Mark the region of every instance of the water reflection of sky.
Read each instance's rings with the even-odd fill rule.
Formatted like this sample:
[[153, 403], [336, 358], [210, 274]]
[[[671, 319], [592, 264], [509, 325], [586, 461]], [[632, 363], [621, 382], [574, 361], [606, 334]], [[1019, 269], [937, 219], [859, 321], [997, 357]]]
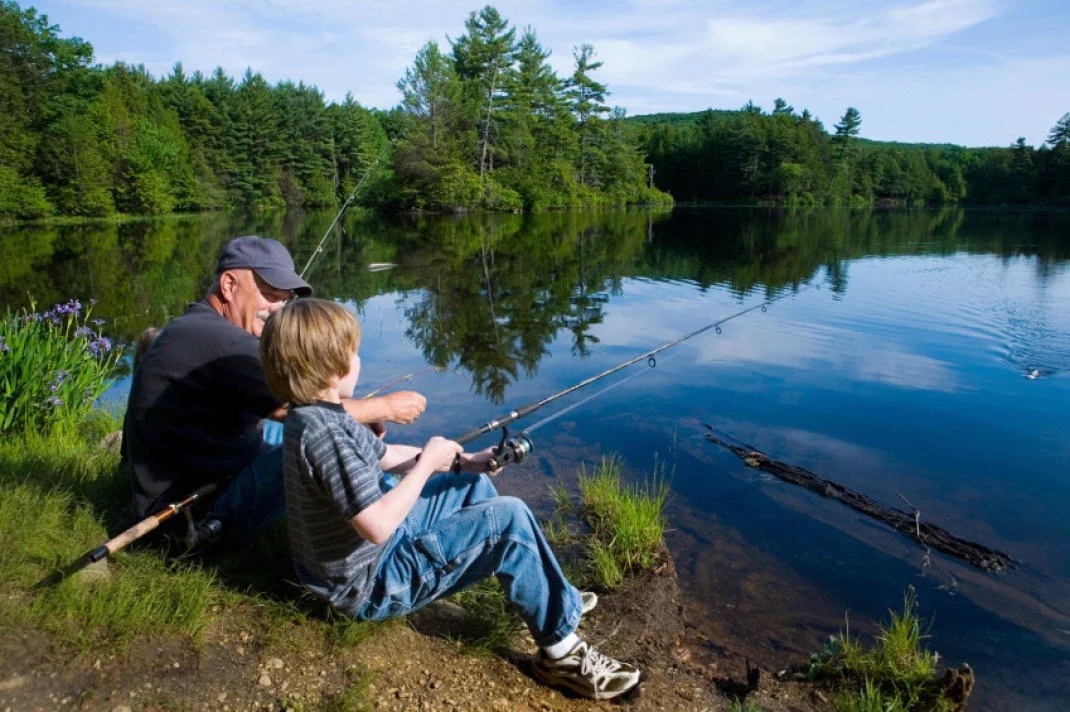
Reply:
[[[1070, 410], [1070, 270], [1047, 271], [1040, 280], [1035, 259], [958, 254], [945, 257], [905, 257], [861, 260], [849, 264], [849, 289], [835, 296], [829, 289], [807, 289], [725, 324], [720, 334], [706, 332], [660, 356], [655, 375], [626, 384], [574, 414], [576, 431], [633, 457], [637, 471], [649, 470], [649, 450], [665, 449], [667, 438], [651, 434], [660, 428], [685, 441], [706, 422], [789, 462], [809, 468], [893, 507], [914, 507], [955, 533], [1007, 551], [1024, 562], [1021, 570], [999, 579], [979, 578], [945, 563], [949, 572], [921, 588], [944, 620], [934, 626], [945, 653], [979, 662], [987, 675], [986, 643], [957, 628], [968, 625], [1040, 658], [1066, 658], [1070, 645], [1070, 528], [1065, 513], [1070, 506]], [[724, 503], [705, 469], [733, 467], [730, 461], [699, 453], [701, 475], [678, 472], [675, 487], [691, 505], [736, 523], [746, 539], [779, 552], [784, 564], [841, 587], [836, 594], [847, 608], [873, 610], [872, 591], [902, 577], [899, 564], [879, 563], [886, 553], [917, 571], [917, 551], [893, 539], [865, 534], [873, 525], [846, 518], [837, 525], [852, 538], [880, 547], [872, 571], [852, 577], [800, 550], [800, 526], [814, 537], [825, 537], [811, 523], [777, 531], [777, 519], [755, 512], [737, 520]], [[689, 284], [630, 280], [608, 306], [594, 363], [574, 365], [584, 376], [761, 301], [761, 294], [743, 298], [720, 289], [701, 291]], [[784, 486], [767, 482], [761, 485], [819, 518], [840, 517]], [[834, 538], [824, 543], [845, 550], [856, 548]], [[585, 417], [613, 424], [603, 428], [582, 422]], [[630, 423], [619, 414], [639, 411]], [[946, 598], [953, 587], [958, 604]]]

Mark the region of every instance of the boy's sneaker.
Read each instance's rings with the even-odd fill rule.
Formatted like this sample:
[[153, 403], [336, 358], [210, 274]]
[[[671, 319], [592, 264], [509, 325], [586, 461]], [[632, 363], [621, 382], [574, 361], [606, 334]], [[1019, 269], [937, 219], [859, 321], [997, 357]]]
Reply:
[[581, 603], [581, 615], [586, 614], [595, 608], [598, 603], [598, 597], [596, 593], [589, 591], [580, 591]]
[[610, 699], [631, 691], [640, 683], [641, 673], [636, 667], [606, 656], [582, 639], [570, 652], [560, 659], [550, 659], [541, 649], [533, 663], [533, 672], [540, 681], [550, 686], [563, 685], [581, 696], [598, 700]]

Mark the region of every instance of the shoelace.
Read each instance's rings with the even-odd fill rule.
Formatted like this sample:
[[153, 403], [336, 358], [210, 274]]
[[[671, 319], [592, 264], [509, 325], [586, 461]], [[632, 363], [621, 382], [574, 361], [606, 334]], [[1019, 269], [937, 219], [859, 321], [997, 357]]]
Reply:
[[581, 673], [585, 675], [591, 674], [595, 679], [599, 679], [613, 672], [619, 667], [619, 663], [613, 659], [603, 654], [595, 648], [588, 645], [581, 661]]

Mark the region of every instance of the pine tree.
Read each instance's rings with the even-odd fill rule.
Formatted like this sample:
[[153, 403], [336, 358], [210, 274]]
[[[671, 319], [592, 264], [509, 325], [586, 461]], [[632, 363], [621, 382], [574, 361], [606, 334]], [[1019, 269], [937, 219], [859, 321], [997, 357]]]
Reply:
[[599, 61], [593, 61], [595, 51], [592, 45], [584, 44], [574, 48], [573, 55], [576, 64], [573, 73], [567, 83], [566, 93], [572, 113], [576, 121], [579, 134], [579, 159], [578, 174], [580, 182], [591, 187], [597, 187], [601, 182], [602, 142], [604, 127], [601, 115], [609, 112], [609, 107], [604, 103], [607, 92], [606, 86], [593, 79], [590, 75], [604, 64]]
[[471, 12], [465, 24], [466, 34], [454, 41], [452, 49], [457, 74], [470, 88], [470, 93], [474, 98], [478, 116], [478, 143], [476, 164], [481, 182], [493, 168], [497, 105], [502, 93], [506, 73], [513, 63], [515, 29], [509, 27], [508, 23], [493, 6], [487, 5], [479, 13]]
[[855, 107], [848, 107], [845, 113], [838, 124], [834, 124], [835, 132], [835, 136], [844, 143], [859, 134], [862, 121], [860, 112]]
[[234, 144], [235, 170], [235, 182], [233, 187], [240, 204], [251, 207], [279, 206], [282, 202], [280, 187], [280, 142], [276, 127], [277, 121], [271, 89], [260, 74], [247, 70], [234, 92], [232, 101], [228, 106]]
[[1070, 143], [1070, 113], [1065, 113], [1050, 131], [1046, 142], [1053, 148], [1061, 145], [1065, 147]]
[[407, 115], [415, 120], [419, 128], [427, 133], [433, 150], [438, 150], [440, 141], [444, 141], [446, 134], [455, 127], [457, 114], [461, 111], [460, 85], [449, 58], [442, 54], [437, 43], [431, 40], [417, 52], [413, 66], [407, 69], [405, 75], [396, 85], [403, 96], [401, 105]]

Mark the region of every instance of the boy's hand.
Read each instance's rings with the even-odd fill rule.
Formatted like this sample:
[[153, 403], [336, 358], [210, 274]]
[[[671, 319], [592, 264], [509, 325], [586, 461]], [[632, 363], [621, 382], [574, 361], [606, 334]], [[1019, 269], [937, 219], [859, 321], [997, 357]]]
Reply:
[[485, 472], [491, 475], [497, 475], [503, 470], [502, 466], [490, 470], [489, 464], [494, 458], [494, 446], [475, 453], [468, 453], [462, 452], [460, 455], [461, 467], [462, 471], [479, 474]]
[[443, 472], [449, 471], [456, 457], [462, 453], [462, 447], [457, 443], [440, 436], [436, 436], [428, 440], [419, 456], [419, 461], [433, 468], [434, 471]]

